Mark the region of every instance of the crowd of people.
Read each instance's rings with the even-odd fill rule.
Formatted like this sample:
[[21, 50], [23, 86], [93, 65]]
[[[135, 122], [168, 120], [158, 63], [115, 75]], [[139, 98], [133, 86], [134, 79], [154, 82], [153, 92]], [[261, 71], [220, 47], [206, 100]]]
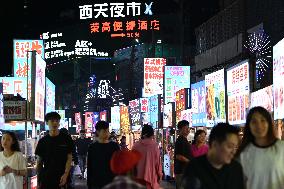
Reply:
[[[175, 169], [176, 189], [284, 189], [284, 142], [277, 139], [271, 115], [267, 110], [261, 107], [255, 107], [249, 111], [241, 140], [239, 136], [239, 128], [226, 123], [219, 123], [213, 127], [207, 140], [206, 132], [202, 130], [197, 130], [191, 145], [187, 139], [189, 132], [189, 121], [183, 120], [177, 124], [178, 136], [175, 146]], [[59, 130], [60, 116], [56, 111], [46, 114], [45, 119], [49, 127], [49, 133], [39, 140], [35, 152], [37, 159], [38, 189], [49, 189], [72, 188], [72, 177], [75, 167], [79, 166], [81, 179], [86, 175], [88, 189], [135, 189], [160, 189], [160, 183], [163, 177], [160, 149], [154, 138], [154, 131], [151, 125], [143, 125], [140, 140], [134, 144], [132, 149], [128, 149], [125, 136], [121, 138], [120, 143], [115, 139], [109, 131], [109, 124], [104, 121], [98, 121], [95, 127], [96, 131], [93, 142], [87, 138], [84, 130], [80, 131], [80, 137], [74, 141], [66, 129]], [[6, 132], [1, 139], [2, 150], [0, 154], [0, 188], [13, 189], [23, 189], [23, 176], [27, 175], [26, 161], [20, 150], [16, 135], [12, 132]]]

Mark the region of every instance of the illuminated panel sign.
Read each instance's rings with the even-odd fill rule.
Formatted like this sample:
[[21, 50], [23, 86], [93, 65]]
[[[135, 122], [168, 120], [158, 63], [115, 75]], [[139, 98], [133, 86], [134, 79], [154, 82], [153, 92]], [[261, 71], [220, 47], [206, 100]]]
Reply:
[[205, 76], [206, 97], [206, 107], [207, 121], [208, 119], [206, 126], [211, 127], [220, 122], [226, 122], [225, 105], [225, 94], [224, 73], [224, 69], [217, 71]]
[[175, 114], [174, 107], [174, 103], [170, 103], [165, 105], [164, 104], [163, 120], [163, 127], [167, 128], [168, 127], [173, 127], [175, 124], [175, 119], [174, 112]]
[[60, 128], [64, 128], [65, 124], [65, 110], [55, 110], [55, 112], [57, 112], [60, 116], [61, 117], [60, 122]]
[[176, 98], [175, 102], [176, 100], [175, 106], [176, 104], [176, 122], [179, 122], [181, 119], [181, 112], [184, 110], [188, 109], [190, 105], [189, 106], [190, 100], [189, 90], [191, 89], [182, 89], [176, 92]]
[[164, 71], [164, 67], [166, 64], [166, 59], [162, 58], [144, 58], [144, 97], [149, 97], [155, 95], [164, 93], [163, 92], [163, 83]]
[[283, 80], [284, 76], [284, 52], [283, 54], [284, 48], [284, 39], [281, 40], [281, 41], [276, 44], [273, 48], [273, 83], [274, 103], [274, 118], [275, 120], [284, 118], [284, 84]]
[[205, 101], [206, 95], [205, 81], [201, 81], [197, 83], [191, 85], [191, 91], [192, 109], [192, 126], [206, 126], [206, 105]]
[[149, 105], [149, 99], [147, 98], [140, 98], [140, 106], [141, 118], [141, 122], [142, 124], [146, 124], [150, 122], [150, 118]]
[[120, 124], [121, 132], [122, 134], [126, 134], [130, 132], [130, 122], [128, 108], [127, 106], [120, 106]]
[[79, 112], [77, 113], [75, 113], [75, 120], [76, 128], [76, 132], [79, 133], [81, 129], [82, 123], [81, 113]]
[[111, 125], [113, 130], [118, 131], [120, 130], [120, 107], [118, 106], [113, 106], [115, 107], [111, 107]]
[[[14, 94], [15, 96], [18, 94], [22, 97], [26, 99], [27, 97], [27, 82], [26, 78], [22, 77], [0, 77], [0, 81], [3, 85], [3, 94]], [[28, 85], [29, 91], [29, 96], [31, 96], [31, 84]]]
[[149, 101], [150, 107], [150, 122], [153, 127], [154, 128], [158, 128], [159, 125], [158, 124], [160, 117], [160, 113], [161, 113], [160, 109], [161, 103], [160, 98], [161, 100], [161, 95], [153, 95], [155, 96], [151, 96]]
[[234, 67], [229, 69], [227, 72], [227, 85], [228, 107], [228, 119], [229, 123], [234, 125], [243, 124], [246, 122], [246, 113], [249, 108], [249, 92], [250, 94], [249, 85], [249, 65], [248, 61], [245, 61]]
[[257, 106], [261, 106], [268, 110], [269, 112], [273, 112], [273, 87], [272, 85], [265, 88], [259, 90], [255, 92], [251, 93], [251, 100], [250, 107], [252, 108]]
[[4, 99], [3, 94], [3, 85], [4, 84], [0, 83], [0, 129], [3, 129], [5, 120], [4, 119], [4, 112], [3, 103]]
[[47, 77], [46, 80], [46, 113], [47, 113], [51, 112], [55, 110], [55, 86]]
[[100, 112], [100, 120], [103, 121], [107, 121], [107, 111], [104, 111]]
[[[29, 51], [36, 51], [40, 56], [44, 58], [44, 45], [43, 40], [14, 40], [13, 42], [13, 46], [14, 66], [14, 76], [21, 77], [26, 77], [28, 73], [30, 77], [31, 73], [31, 64], [30, 58], [32, 57], [28, 56], [27, 53]], [[29, 63], [29, 67], [28, 65]]]
[[136, 131], [140, 129], [141, 127], [141, 116], [140, 107], [140, 103], [139, 99], [134, 100], [130, 101], [129, 102], [129, 113], [131, 122], [132, 130]]
[[190, 88], [190, 66], [165, 66], [165, 79], [164, 83], [165, 87], [165, 92], [164, 96], [165, 98], [164, 103], [166, 104], [170, 102], [175, 102], [176, 94], [177, 91], [184, 88]]

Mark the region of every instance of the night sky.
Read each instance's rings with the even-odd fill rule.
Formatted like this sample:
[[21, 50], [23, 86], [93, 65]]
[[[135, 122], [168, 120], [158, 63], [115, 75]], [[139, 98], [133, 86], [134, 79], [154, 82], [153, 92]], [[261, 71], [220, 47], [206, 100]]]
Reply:
[[[47, 1], [37, 0], [23, 0], [19, 1], [5, 1], [6, 6], [0, 5], [0, 19], [1, 23], [0, 36], [0, 61], [1, 63], [0, 76], [4, 76], [12, 73], [12, 58], [13, 40], [14, 38], [23, 39], [37, 39], [42, 32], [51, 31], [55, 31], [59, 28], [65, 27], [76, 26], [80, 27], [83, 22], [79, 18], [79, 10], [78, 5], [90, 4], [108, 2], [126, 2], [124, 1], [112, 1], [106, 0], [102, 1], [74, 0], [51, 0]], [[191, 8], [186, 9], [187, 13], [191, 16], [192, 27], [196, 27], [206, 20], [211, 15], [218, 11], [218, 0], [201, 0], [191, 3], [185, 0], [186, 4]], [[155, 4], [153, 11], [156, 14], [178, 13], [179, 9], [178, 4], [173, 0], [154, 0], [150, 1], [148, 0], [138, 1], [138, 0], [134, 2], [146, 2], [148, 3], [153, 1]], [[126, 42], [120, 42], [120, 48], [124, 47]], [[24, 5], [28, 5], [26, 9], [24, 9]], [[113, 45], [113, 48], [117, 48], [118, 46]], [[111, 43], [109, 47], [112, 47]]]

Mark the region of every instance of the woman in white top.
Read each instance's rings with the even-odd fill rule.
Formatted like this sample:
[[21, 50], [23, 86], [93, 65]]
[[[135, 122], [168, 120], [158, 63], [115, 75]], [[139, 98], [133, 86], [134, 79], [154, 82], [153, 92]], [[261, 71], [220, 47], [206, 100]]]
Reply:
[[273, 122], [272, 118], [270, 114], [265, 108], [261, 107], [254, 107], [248, 113], [245, 127], [244, 132], [243, 140], [241, 145], [237, 154], [241, 164], [242, 164], [245, 177], [246, 187], [248, 189], [284, 189], [284, 142], [277, 139], [274, 131]]
[[1, 146], [2, 144], [3, 151], [0, 152], [0, 188], [7, 189], [23, 189], [23, 176], [25, 176], [27, 172], [25, 159], [20, 151], [19, 144], [17, 139], [15, 133], [11, 132], [6, 132], [2, 137], [1, 142]]

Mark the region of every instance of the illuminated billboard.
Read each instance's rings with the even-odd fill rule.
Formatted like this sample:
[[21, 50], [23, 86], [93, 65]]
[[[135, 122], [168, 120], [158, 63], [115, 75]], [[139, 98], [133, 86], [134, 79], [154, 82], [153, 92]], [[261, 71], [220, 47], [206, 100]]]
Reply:
[[273, 112], [273, 86], [271, 85], [267, 87], [259, 90], [252, 93], [251, 92], [251, 96], [250, 107], [252, 108], [257, 106], [261, 106], [268, 110], [269, 112]]
[[141, 116], [140, 107], [140, 103], [139, 99], [134, 100], [130, 101], [129, 102], [129, 113], [131, 124], [132, 130], [135, 131], [140, 130], [141, 128]]
[[[22, 97], [26, 99], [27, 97], [27, 82], [26, 78], [22, 77], [0, 77], [0, 81], [3, 85], [3, 94], [12, 94], [16, 96], [18, 94]], [[29, 84], [29, 96], [31, 96], [31, 84]]]
[[[17, 77], [26, 77], [27, 75], [31, 76], [31, 64], [30, 66], [31, 60], [30, 53], [28, 53], [30, 51], [36, 51], [43, 59], [44, 57], [44, 45], [43, 40], [14, 40], [13, 42], [13, 46], [14, 66], [14, 76]], [[27, 53], [30, 55], [28, 57]]]
[[228, 107], [228, 120], [230, 124], [235, 125], [244, 124], [246, 121], [246, 114], [249, 108], [249, 97], [250, 91], [249, 84], [249, 65], [248, 61], [244, 61], [239, 64], [235, 66], [232, 68], [228, 69], [227, 74], [227, 85]]
[[284, 57], [283, 59], [284, 53], [284, 39], [281, 40], [281, 41], [276, 44], [273, 48], [273, 84], [274, 104], [274, 118], [275, 120], [284, 118], [284, 84], [283, 80], [284, 76]]
[[126, 106], [120, 106], [120, 125], [121, 133], [124, 134], [130, 133], [130, 124], [131, 126], [130, 121], [128, 107]]
[[206, 94], [205, 85], [205, 81], [201, 81], [197, 83], [191, 85], [191, 91], [192, 109], [192, 126], [206, 126], [206, 105], [205, 100]]
[[4, 99], [3, 94], [3, 85], [4, 84], [0, 83], [0, 129], [3, 129], [5, 121], [4, 118], [4, 110], [3, 103]]
[[47, 77], [46, 80], [46, 113], [47, 113], [51, 112], [55, 110], [55, 86]]
[[211, 127], [220, 122], [226, 122], [225, 105], [225, 98], [224, 69], [220, 69], [222, 70], [217, 71], [205, 76], [206, 97], [206, 108], [207, 122], [206, 126]]
[[177, 91], [184, 88], [190, 88], [190, 66], [165, 66], [165, 78], [164, 82], [165, 88], [164, 99], [164, 103], [166, 104], [170, 102], [175, 102], [176, 94]]
[[163, 127], [165, 128], [170, 127], [174, 127], [175, 125], [175, 118], [174, 103], [169, 103], [165, 105], [164, 104], [163, 120]]
[[120, 130], [120, 107], [118, 106], [113, 106], [115, 107], [111, 107], [111, 125], [113, 130], [118, 131]]
[[144, 58], [144, 93], [143, 91], [144, 97], [148, 97], [159, 94], [163, 94], [163, 85], [164, 71], [164, 67], [166, 64], [166, 59], [162, 58]]

